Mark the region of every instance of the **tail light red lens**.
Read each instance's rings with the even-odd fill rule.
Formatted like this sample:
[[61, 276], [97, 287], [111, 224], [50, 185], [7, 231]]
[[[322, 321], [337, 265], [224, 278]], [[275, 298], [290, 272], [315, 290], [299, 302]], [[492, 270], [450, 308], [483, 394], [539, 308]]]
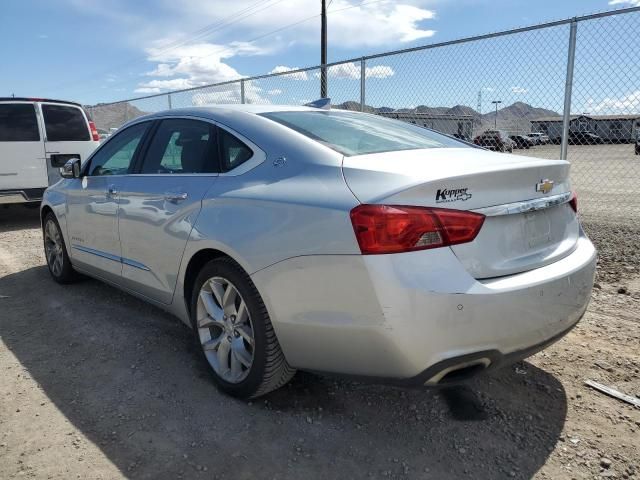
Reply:
[[386, 254], [428, 249], [470, 242], [478, 235], [486, 216], [474, 212], [424, 207], [385, 205], [372, 205], [364, 204], [356, 207], [351, 211], [351, 220], [362, 254]]
[[572, 194], [571, 199], [570, 197], [569, 203], [571, 207], [574, 211], [576, 214], [578, 211], [578, 200], [577, 195], [575, 191], [573, 191]]
[[89, 126], [93, 141], [99, 141], [100, 139], [99, 134], [96, 127], [94, 122], [93, 121], [89, 121]]

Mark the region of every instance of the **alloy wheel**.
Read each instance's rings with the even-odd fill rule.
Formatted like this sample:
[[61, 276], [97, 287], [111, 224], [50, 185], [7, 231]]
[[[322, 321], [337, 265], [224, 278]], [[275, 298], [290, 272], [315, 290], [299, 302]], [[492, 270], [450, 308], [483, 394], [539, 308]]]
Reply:
[[204, 282], [200, 290], [196, 310], [196, 319], [199, 339], [207, 360], [218, 376], [225, 381], [234, 384], [242, 382], [249, 374], [254, 357], [255, 338], [250, 314], [246, 303], [239, 291], [230, 281], [222, 277], [213, 277]]
[[45, 251], [47, 262], [54, 276], [58, 277], [62, 274], [64, 257], [61, 237], [57, 226], [54, 221], [48, 220], [45, 225], [44, 234]]

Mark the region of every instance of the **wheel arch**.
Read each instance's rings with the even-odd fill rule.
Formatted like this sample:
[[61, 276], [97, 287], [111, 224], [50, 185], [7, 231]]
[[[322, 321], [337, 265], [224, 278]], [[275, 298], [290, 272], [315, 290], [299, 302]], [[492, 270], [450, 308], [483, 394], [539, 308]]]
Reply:
[[[237, 263], [239, 263], [225, 252], [214, 248], [204, 248], [194, 253], [190, 258], [185, 269], [183, 285], [182, 286], [182, 296], [188, 316], [190, 315], [191, 299], [192, 291], [198, 274], [203, 266], [210, 261], [220, 258], [228, 258]], [[241, 269], [243, 267], [238, 264]]]
[[44, 225], [44, 220], [46, 216], [50, 213], [54, 214], [55, 217], [55, 213], [52, 207], [47, 204], [46, 204], [41, 207], [40, 214], [41, 225]]

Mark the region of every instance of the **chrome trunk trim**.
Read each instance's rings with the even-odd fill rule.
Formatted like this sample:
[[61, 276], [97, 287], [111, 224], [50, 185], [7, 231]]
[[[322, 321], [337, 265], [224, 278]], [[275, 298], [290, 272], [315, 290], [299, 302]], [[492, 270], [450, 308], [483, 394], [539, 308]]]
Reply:
[[542, 198], [535, 199], [488, 207], [472, 210], [473, 212], [480, 213], [486, 216], [496, 216], [514, 214], [540, 210], [569, 202], [572, 196], [572, 192], [564, 192], [564, 193]]

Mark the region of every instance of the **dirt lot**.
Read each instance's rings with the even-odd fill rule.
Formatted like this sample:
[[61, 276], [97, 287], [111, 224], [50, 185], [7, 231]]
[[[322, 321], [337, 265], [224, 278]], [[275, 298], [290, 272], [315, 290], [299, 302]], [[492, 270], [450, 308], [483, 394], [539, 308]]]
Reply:
[[[619, 223], [639, 223], [640, 201], [640, 156], [634, 155], [634, 144], [604, 144], [602, 145], [568, 145], [568, 158], [571, 163], [571, 173], [572, 185], [578, 191], [581, 213], [584, 218], [595, 221], [605, 219]], [[560, 158], [560, 145], [544, 145], [525, 150], [514, 150], [514, 154], [545, 158]]]
[[[177, 320], [129, 296], [91, 279], [66, 288], [51, 282], [43, 260], [37, 213], [21, 208], [0, 211], [0, 478], [213, 478], [224, 479], [433, 478], [640, 478], [640, 410], [583, 386], [587, 377], [640, 397], [640, 273], [638, 229], [604, 220], [587, 225], [605, 258], [588, 313], [579, 326], [563, 340], [527, 361], [480, 378], [467, 386], [446, 390], [406, 390], [299, 373], [289, 386], [251, 404], [220, 395], [192, 350], [189, 331]], [[626, 244], [618, 241], [619, 229], [626, 229]], [[627, 293], [616, 293], [624, 285]]]

